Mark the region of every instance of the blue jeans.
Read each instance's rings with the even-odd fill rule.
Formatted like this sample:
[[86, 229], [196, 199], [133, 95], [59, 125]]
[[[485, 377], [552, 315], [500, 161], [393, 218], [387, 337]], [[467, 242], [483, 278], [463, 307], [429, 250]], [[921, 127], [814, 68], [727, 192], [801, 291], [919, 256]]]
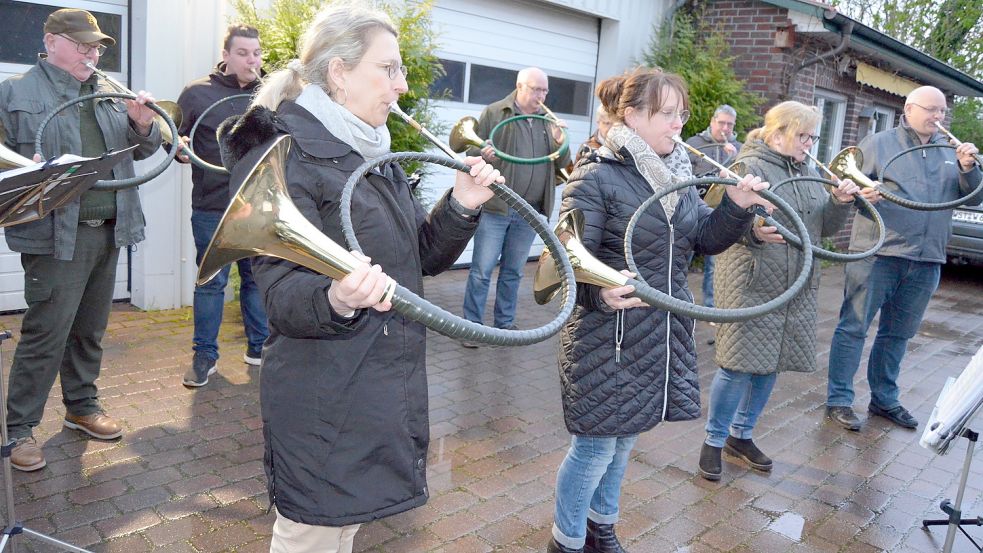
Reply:
[[574, 435], [566, 457], [560, 466], [557, 475], [555, 512], [552, 533], [555, 540], [563, 546], [574, 549], [583, 548], [586, 537], [587, 517], [599, 524], [614, 524], [618, 521], [621, 484], [627, 465], [630, 453], [637, 439], [637, 435], [622, 437], [595, 437]]
[[[195, 287], [193, 304], [194, 322], [193, 350], [212, 360], [217, 360], [219, 356], [217, 338], [223, 315], [225, 292], [231, 266], [225, 266], [214, 279], [204, 285]], [[266, 316], [261, 296], [253, 279], [249, 258], [237, 261], [240, 278], [240, 305], [249, 351], [259, 351], [269, 334]], [[202, 258], [222, 216], [221, 212], [193, 210], [191, 219], [192, 229], [196, 250], [196, 264], [200, 266]]]
[[494, 309], [494, 327], [507, 329], [513, 325], [520, 282], [536, 233], [516, 211], [510, 208], [507, 216], [487, 212], [482, 214], [474, 238], [474, 246], [463, 306], [464, 317], [470, 321], [482, 324], [491, 275], [497, 262], [501, 259], [497, 282]]
[[714, 298], [713, 281], [715, 266], [715, 256], [708, 255], [704, 255], [704, 263], [702, 287], [703, 297], [703, 305], [707, 307], [714, 307]]
[[751, 439], [754, 427], [769, 398], [778, 374], [759, 375], [734, 371], [723, 368], [719, 368], [712, 382], [710, 390], [710, 402], [706, 427], [707, 435], [706, 444], [715, 447], [723, 447], [727, 437], [731, 435], [738, 439]]
[[934, 262], [920, 262], [894, 257], [875, 256], [865, 260], [847, 264], [845, 268], [845, 288], [839, 323], [834, 333], [830, 350], [827, 407], [852, 406], [854, 398], [853, 379], [858, 369], [868, 328], [880, 309], [879, 327], [868, 360], [867, 378], [871, 391], [871, 403], [888, 410], [900, 405], [897, 380], [908, 340], [916, 334], [931, 296], [938, 287], [941, 265]]

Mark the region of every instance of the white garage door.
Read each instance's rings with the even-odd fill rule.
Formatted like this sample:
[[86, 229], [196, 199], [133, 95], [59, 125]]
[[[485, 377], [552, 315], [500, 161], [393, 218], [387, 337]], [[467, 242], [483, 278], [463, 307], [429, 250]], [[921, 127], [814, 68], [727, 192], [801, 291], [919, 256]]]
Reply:
[[[478, 117], [485, 106], [504, 97], [514, 89], [517, 71], [528, 66], [541, 67], [549, 76], [548, 106], [568, 123], [572, 153], [591, 133], [592, 100], [598, 50], [599, 19], [539, 2], [507, 2], [487, 0], [439, 0], [433, 10], [433, 21], [439, 44], [438, 54], [448, 74], [435, 85], [435, 90], [449, 91], [449, 99], [437, 101], [438, 114], [445, 127], [443, 140], [454, 122], [467, 115]], [[424, 195], [431, 202], [453, 184], [453, 171], [429, 165], [432, 174], [426, 180]], [[471, 251], [470, 244], [458, 262], [470, 263]], [[530, 255], [538, 255], [543, 243], [537, 238]], [[562, 190], [557, 190], [557, 205]], [[555, 208], [552, 221], [556, 220]]]
[[[44, 51], [42, 26], [47, 15], [58, 9], [67, 7], [86, 9], [94, 14], [102, 31], [117, 39], [117, 44], [109, 49], [100, 61], [100, 67], [121, 82], [126, 82], [125, 71], [128, 48], [127, 35], [127, 0], [75, 1], [62, 1], [0, 0], [0, 81], [24, 72], [34, 64], [38, 53]], [[27, 308], [23, 298], [23, 272], [18, 254], [10, 251], [4, 238], [0, 242], [0, 312]], [[128, 281], [127, 251], [122, 251], [117, 269], [117, 280], [114, 298], [129, 298]]]

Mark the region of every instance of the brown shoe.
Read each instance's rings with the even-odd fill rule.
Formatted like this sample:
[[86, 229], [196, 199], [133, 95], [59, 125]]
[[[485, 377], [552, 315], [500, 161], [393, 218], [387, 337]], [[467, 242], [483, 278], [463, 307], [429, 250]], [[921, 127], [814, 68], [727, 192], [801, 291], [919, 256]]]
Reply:
[[97, 439], [110, 440], [120, 437], [122, 434], [122, 428], [119, 423], [104, 413], [99, 412], [81, 416], [74, 415], [70, 413], [66, 413], [64, 422], [64, 426], [71, 429], [82, 431]]
[[10, 459], [12, 468], [27, 472], [39, 470], [47, 465], [42, 451], [33, 437], [27, 437], [16, 441], [16, 444], [11, 451]]

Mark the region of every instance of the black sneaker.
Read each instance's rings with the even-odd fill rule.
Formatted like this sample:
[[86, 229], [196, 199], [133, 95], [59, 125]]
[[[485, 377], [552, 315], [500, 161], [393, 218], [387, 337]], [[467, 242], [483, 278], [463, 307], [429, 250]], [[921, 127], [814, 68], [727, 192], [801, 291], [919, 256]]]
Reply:
[[617, 538], [613, 524], [600, 524], [588, 519], [587, 524], [587, 530], [585, 544], [583, 548], [583, 553], [627, 553], [622, 546]]
[[888, 410], [880, 407], [871, 402], [868, 407], [868, 412], [872, 415], [885, 418], [897, 425], [909, 429], [916, 429], [919, 423], [911, 414], [907, 409], [900, 405]]
[[851, 407], [845, 406], [833, 406], [826, 408], [826, 417], [843, 427], [851, 431], [859, 431], [861, 427], [861, 422]]
[[262, 349], [260, 348], [253, 349], [252, 347], [247, 347], [247, 351], [245, 353], [243, 358], [245, 363], [254, 366], [260, 366], [261, 364]]
[[201, 354], [196, 352], [194, 355], [192, 366], [185, 374], [183, 380], [183, 385], [187, 387], [200, 387], [205, 386], [208, 382], [209, 376], [217, 372], [216, 361], [208, 358]]
[[722, 448], [711, 446], [705, 443], [702, 447], [699, 462], [698, 471], [703, 478], [710, 481], [716, 481], [720, 480], [722, 472], [721, 454]]
[[549, 553], [584, 553], [584, 548], [574, 549], [568, 548], [562, 545], [557, 542], [551, 537], [549, 543], [548, 541], [546, 552]]
[[754, 444], [752, 439], [738, 439], [732, 436], [728, 436], [725, 444], [724, 449], [728, 454], [743, 460], [753, 468], [760, 471], [771, 471], [773, 467], [773, 461], [766, 455]]

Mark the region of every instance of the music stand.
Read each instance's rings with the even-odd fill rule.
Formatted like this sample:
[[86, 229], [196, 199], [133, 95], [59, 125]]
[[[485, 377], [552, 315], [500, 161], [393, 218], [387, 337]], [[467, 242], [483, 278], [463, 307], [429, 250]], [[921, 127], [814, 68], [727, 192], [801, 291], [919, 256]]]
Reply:
[[[9, 543], [11, 553], [16, 553], [16, 545], [14, 541], [14, 537], [21, 534], [35, 538], [74, 553], [92, 553], [91, 551], [83, 549], [25, 527], [16, 520], [12, 476], [12, 471], [10, 458], [15, 442], [8, 440], [6, 398], [2, 375], [0, 373], [0, 445], [0, 455], [2, 459], [4, 479], [6, 512], [8, 524], [4, 529], [0, 543], [0, 553], [4, 551]], [[2, 343], [13, 336], [9, 330], [1, 330], [0, 335], [0, 367], [2, 367]]]
[[124, 154], [136, 147], [132, 146], [118, 151], [107, 152], [98, 158], [84, 158], [76, 156], [64, 156], [33, 166], [7, 171], [0, 175], [0, 227], [5, 227], [41, 219], [52, 211], [77, 198], [99, 180], [109, 177], [112, 169], [125, 158]]
[[962, 532], [978, 551], [983, 552], [983, 548], [962, 526], [983, 526], [983, 516], [972, 518], [962, 518], [962, 503], [975, 449], [979, 435], [967, 426], [983, 408], [983, 348], [981, 348], [957, 380], [950, 379], [941, 392], [935, 409], [920, 442], [923, 447], [934, 450], [940, 455], [944, 455], [957, 437], [965, 437], [968, 441], [967, 449], [956, 495], [955, 503], [945, 498], [938, 507], [949, 517], [944, 519], [924, 519], [921, 524], [926, 530], [931, 526], [948, 526], [942, 553], [951, 553], [957, 531]]

